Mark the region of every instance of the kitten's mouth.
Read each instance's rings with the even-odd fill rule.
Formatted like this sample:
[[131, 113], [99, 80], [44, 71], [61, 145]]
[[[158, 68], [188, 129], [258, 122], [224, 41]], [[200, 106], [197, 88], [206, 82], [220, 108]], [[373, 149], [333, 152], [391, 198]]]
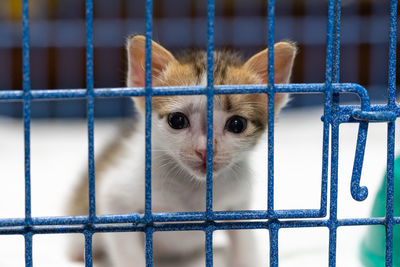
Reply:
[[[205, 177], [207, 173], [207, 166], [206, 162], [200, 161], [196, 161], [198, 162], [187, 162], [187, 167], [197, 176], [201, 177], [202, 179], [205, 178]], [[214, 160], [213, 165], [213, 173], [215, 174], [225, 166], [225, 164], [216, 162]]]
[[[206, 162], [204, 162], [202, 163], [195, 168], [194, 169], [199, 172], [203, 175], [205, 175], [207, 172], [207, 166]], [[213, 164], [213, 171], [214, 173], [219, 169], [218, 165], [217, 167], [215, 161]]]
[[203, 163], [197, 164], [191, 167], [191, 169], [198, 173], [202, 174], [200, 175], [205, 175], [207, 170], [207, 166], [205, 162]]

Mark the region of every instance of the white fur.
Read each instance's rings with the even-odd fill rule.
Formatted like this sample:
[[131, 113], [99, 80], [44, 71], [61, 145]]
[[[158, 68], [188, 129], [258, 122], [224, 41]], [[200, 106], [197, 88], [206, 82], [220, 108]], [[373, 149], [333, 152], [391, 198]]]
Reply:
[[[176, 212], [205, 211], [205, 205], [206, 187], [204, 174], [200, 174], [191, 168], [190, 162], [201, 161], [193, 152], [196, 146], [205, 146], [206, 127], [205, 96], [188, 96], [178, 109], [191, 109], [189, 117], [191, 128], [177, 131], [169, 127], [165, 117], [160, 119], [157, 114], [153, 113], [152, 135], [152, 212]], [[102, 175], [101, 183], [97, 185], [98, 195], [98, 213], [103, 214], [135, 213], [144, 211], [144, 146], [144, 124], [143, 119], [138, 122], [138, 130], [124, 143], [124, 147], [113, 167], [106, 170]], [[246, 156], [251, 147], [240, 138], [231, 133], [224, 131], [224, 126], [229, 114], [218, 109], [217, 102], [214, 114], [214, 136], [217, 140], [216, 153], [214, 160], [218, 168], [214, 172], [213, 182], [214, 194], [213, 204], [214, 210], [234, 210], [247, 209], [250, 196], [250, 173]], [[170, 266], [179, 267], [197, 267], [204, 266], [204, 232], [172, 232], [154, 233], [154, 256], [155, 266], [166, 267]], [[145, 266], [143, 234], [105, 234], [103, 241], [103, 249], [106, 253], [113, 267], [134, 267]], [[230, 231], [230, 245], [224, 249], [215, 248], [215, 267], [252, 267], [257, 266], [257, 258], [253, 244], [251, 232], [245, 231]], [[222, 155], [221, 159], [217, 158]]]
[[[167, 116], [161, 117], [153, 111], [152, 131], [152, 212], [181, 212], [204, 211], [206, 207], [205, 153], [207, 145], [207, 115], [206, 108], [207, 98], [203, 96], [176, 97], [168, 107], [170, 113], [179, 112], [184, 113], [190, 122], [190, 127], [178, 130], [173, 129], [168, 125]], [[247, 161], [249, 152], [254, 146], [257, 136], [245, 137], [247, 133], [237, 134], [229, 132], [225, 127], [227, 121], [231, 116], [240, 114], [230, 114], [224, 111], [216, 97], [214, 102], [213, 135], [213, 209], [227, 211], [248, 209], [250, 196], [250, 172]], [[137, 122], [138, 129], [125, 143], [113, 165], [100, 174], [102, 176], [97, 185], [98, 213], [103, 214], [118, 214], [144, 212], [144, 193], [145, 159], [144, 124], [143, 119]], [[154, 233], [154, 264], [159, 267], [197, 267], [204, 266], [204, 232], [181, 232]], [[127, 233], [110, 234], [105, 235], [101, 245], [112, 267], [145, 267], [144, 234]], [[258, 259], [250, 231], [229, 231], [229, 242], [225, 249], [214, 246], [214, 267], [258, 267]], [[129, 65], [128, 86], [143, 86], [144, 76], [144, 36], [134, 36], [127, 43]], [[157, 80], [165, 80], [176, 59], [165, 49], [153, 41], [152, 48], [153, 76]], [[281, 50], [281, 55], [275, 58], [283, 60], [283, 82], [288, 81], [295, 53], [294, 44], [280, 43], [275, 46], [275, 53]], [[261, 75], [265, 74], [265, 50], [250, 58], [243, 67]], [[207, 78], [204, 72], [199, 85], [206, 86]], [[187, 85], [182, 80], [181, 85]]]

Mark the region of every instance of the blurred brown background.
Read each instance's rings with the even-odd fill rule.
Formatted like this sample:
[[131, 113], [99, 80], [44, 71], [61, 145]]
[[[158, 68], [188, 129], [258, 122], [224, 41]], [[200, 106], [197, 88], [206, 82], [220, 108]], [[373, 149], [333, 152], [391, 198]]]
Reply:
[[[30, 0], [31, 34], [31, 76], [33, 89], [73, 89], [85, 87], [85, 3], [81, 0]], [[373, 102], [385, 102], [388, 75], [389, 1], [379, 0], [342, 0], [341, 71], [341, 82], [354, 82], [367, 87]], [[124, 86], [126, 63], [124, 45], [126, 37], [133, 33], [145, 33], [144, 8], [144, 0], [94, 0], [95, 86], [99, 88]], [[276, 41], [287, 39], [297, 42], [299, 49], [292, 81], [298, 83], [324, 83], [327, 10], [327, 0], [280, 0], [276, 2]], [[239, 50], [247, 57], [266, 47], [267, 39], [267, 0], [216, 0], [215, 39], [216, 47]], [[154, 18], [153, 39], [174, 52], [193, 47], [206, 48], [207, 0], [156, 0], [154, 4]], [[21, 27], [21, 1], [9, 0], [1, 0], [0, 8], [0, 90], [20, 90], [22, 86]], [[83, 117], [85, 113], [85, 101], [52, 101], [50, 102], [34, 102], [32, 112], [34, 117]], [[96, 116], [104, 117], [113, 116], [128, 116], [132, 111], [131, 103], [126, 99], [105, 99], [96, 101]], [[295, 95], [290, 107], [297, 107], [322, 104], [322, 95]], [[21, 104], [0, 102], [0, 115], [21, 116]], [[343, 98], [343, 101], [357, 101], [357, 98]]]

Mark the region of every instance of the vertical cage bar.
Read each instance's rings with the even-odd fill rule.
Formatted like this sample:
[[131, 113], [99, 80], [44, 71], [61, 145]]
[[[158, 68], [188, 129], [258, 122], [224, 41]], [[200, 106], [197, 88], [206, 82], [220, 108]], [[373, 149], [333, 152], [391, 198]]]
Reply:
[[332, 96], [332, 82], [339, 82], [340, 74], [340, 31], [341, 23], [340, 19], [341, 15], [341, 4], [340, 0], [330, 0], [328, 7], [327, 43], [326, 58], [325, 96], [324, 107], [323, 137], [322, 179], [321, 190], [321, 205], [320, 207], [321, 215], [325, 215], [327, 206], [327, 189], [329, 154], [329, 126], [332, 119], [331, 114], [332, 104], [338, 103], [339, 97], [338, 95]]
[[327, 36], [327, 41], [326, 60], [326, 64], [325, 83], [327, 87], [326, 90], [326, 94], [327, 94], [331, 95], [332, 89], [332, 85], [331, 87], [333, 76], [334, 50], [335, 35], [336, 19], [336, 0], [329, 0], [328, 9], [328, 13]]
[[22, 49], [23, 55], [23, 82], [24, 102], [23, 106], [24, 122], [24, 142], [25, 164], [24, 163], [25, 171], [25, 216], [30, 225], [31, 211], [31, 183], [30, 160], [30, 122], [31, 118], [30, 95], [30, 48], [29, 25], [29, 5], [28, 0], [23, 0], [23, 5], [22, 9], [23, 15], [22, 21], [23, 31], [23, 45]]
[[[337, 116], [339, 95], [335, 94], [332, 97], [332, 82], [338, 81], [339, 77], [340, 28], [340, 4], [339, 0], [329, 0], [328, 9], [327, 43], [326, 62], [326, 69], [324, 114], [324, 148], [323, 154], [328, 156], [329, 142], [325, 143], [325, 142], [329, 137], [329, 124], [331, 123], [332, 130], [331, 145], [332, 143], [331, 154], [331, 180], [330, 203], [330, 213], [328, 221], [329, 231], [329, 266], [336, 266], [337, 225], [337, 197], [338, 161], [339, 137], [339, 125]], [[324, 158], [327, 164], [328, 158]]]
[[152, 106], [152, 40], [152, 27], [153, 5], [152, 0], [146, 0], [146, 29], [145, 52], [145, 89], [146, 93], [145, 98], [145, 216], [149, 221], [151, 218], [152, 207], [151, 184], [151, 124], [152, 116], [151, 118]]
[[[31, 212], [31, 188], [30, 165], [30, 118], [31, 114], [30, 109], [29, 91], [24, 98], [24, 103], [23, 107], [24, 119], [25, 156], [25, 226], [29, 230], [32, 223]], [[32, 266], [32, 240], [31, 233], [27, 233], [25, 236], [25, 263], [27, 267]]]
[[320, 208], [321, 212], [321, 215], [325, 215], [327, 206], [327, 184], [328, 176], [329, 154], [329, 141], [330, 133], [331, 111], [332, 89], [331, 83], [332, 79], [332, 68], [333, 46], [333, 38], [335, 23], [335, 0], [329, 0], [328, 11], [327, 39], [326, 58], [325, 89], [324, 112], [323, 131], [322, 164], [322, 172], [321, 195], [321, 204]]
[[[324, 108], [323, 143], [322, 175], [321, 194], [321, 207], [320, 205], [321, 216], [326, 215], [327, 199], [327, 187], [328, 173], [329, 151], [329, 124], [331, 120], [331, 107], [337, 105], [339, 101], [339, 95], [337, 94], [332, 95], [332, 88], [331, 86], [332, 82], [339, 83], [340, 75], [340, 43], [341, 21], [341, 0], [337, 0], [335, 1], [330, 1], [328, 8], [328, 18], [327, 41], [326, 77], [326, 82], [325, 80], [326, 87]], [[331, 240], [336, 240], [336, 232], [333, 239]]]
[[207, 36], [207, 151], [206, 160], [207, 158], [206, 167], [207, 172], [206, 181], [207, 185], [206, 200], [206, 213], [207, 219], [212, 219], [213, 199], [213, 138], [213, 103], [214, 91], [213, 87], [214, 79], [213, 71], [214, 59], [214, 19], [215, 7], [214, 0], [208, 0], [208, 13]]
[[[88, 128], [88, 163], [89, 203], [89, 220], [92, 224], [96, 216], [95, 197], [95, 173], [94, 150], [94, 98], [93, 55], [93, 0], [86, 0], [85, 12], [86, 14], [86, 87], [87, 105], [86, 107]], [[85, 231], [84, 235], [85, 237], [85, 267], [93, 267], [92, 240], [92, 233]]]
[[332, 78], [332, 82], [334, 83], [338, 83], [340, 79], [340, 43], [341, 21], [341, 0], [336, 0], [335, 3], [335, 10], [334, 27], [333, 54], [333, 61]]
[[152, 109], [152, 39], [153, 5], [153, 0], [146, 0], [145, 14], [146, 16], [146, 29], [145, 52], [145, 217], [146, 221], [149, 225], [145, 233], [145, 249], [146, 267], [153, 267], [153, 229], [151, 225], [152, 223], [152, 189], [151, 191], [152, 182], [151, 169], [152, 171], [151, 162], [152, 158], [151, 151], [151, 125], [152, 115], [151, 117]]
[[213, 232], [214, 230], [212, 226], [208, 226], [210, 227], [207, 227], [205, 232], [206, 234], [206, 242], [205, 246], [206, 256], [206, 267], [212, 267], [213, 265]]
[[152, 267], [153, 265], [153, 237], [154, 231], [152, 227], [148, 227], [146, 230], [145, 235], [146, 240], [145, 245], [145, 253], [146, 263], [146, 267]]
[[388, 85], [389, 89], [388, 96], [388, 103], [391, 107], [395, 107], [396, 81], [396, 57], [397, 35], [397, 22], [398, 18], [397, 17], [397, 0], [391, 0], [390, 5], [390, 23], [389, 46], [389, 76]]
[[[388, 123], [387, 142], [387, 165], [386, 204], [386, 213], [385, 224], [386, 222], [385, 263], [386, 267], [392, 266], [393, 260], [393, 233], [394, 221], [393, 217], [394, 213], [394, 172], [395, 128], [395, 123], [392, 122]], [[397, 0], [390, 0], [390, 24], [389, 43], [389, 47], [388, 94], [388, 107], [394, 108], [396, 104], [395, 102], [396, 86], [396, 55], [397, 33]]]
[[33, 266], [32, 251], [32, 239], [33, 235], [32, 233], [28, 233], [24, 235], [25, 243], [25, 266], [27, 267], [31, 267]]
[[274, 223], [271, 223], [269, 228], [270, 246], [270, 267], [278, 267], [279, 263], [279, 252], [278, 248], [279, 248], [278, 234], [279, 228], [277, 222], [272, 222]]
[[[30, 164], [31, 166], [30, 157], [30, 130], [31, 116], [30, 93], [31, 86], [30, 75], [30, 41], [29, 18], [29, 0], [22, 0], [22, 50], [23, 56], [22, 61], [23, 73], [23, 86], [24, 98], [23, 105], [24, 127], [24, 157], [25, 179], [25, 227], [30, 227], [32, 222], [31, 215], [31, 177]], [[33, 266], [32, 253], [32, 232], [27, 232], [24, 237], [25, 241], [25, 266], [29, 267]]]
[[274, 115], [274, 98], [275, 94], [274, 79], [274, 33], [275, 11], [275, 0], [269, 0], [268, 3], [268, 68], [268, 85], [269, 89], [268, 96], [268, 141], [267, 139], [268, 145], [268, 201], [267, 205], [268, 215], [271, 217], [274, 213]]
[[[333, 41], [332, 56], [332, 83], [339, 83], [340, 77], [340, 43], [341, 21], [341, 0], [336, 0], [334, 7]], [[332, 105], [331, 109], [334, 117], [332, 122], [338, 128], [332, 129], [332, 141], [332, 147], [331, 170], [331, 174], [332, 180], [336, 181], [331, 183], [337, 183], [338, 176], [338, 172], [339, 140], [338, 142], [339, 134], [338, 111], [339, 99], [339, 93], [332, 93]], [[331, 222], [330, 235], [330, 241], [332, 241], [332, 245], [331, 249], [334, 250], [335, 255], [334, 257], [332, 251], [330, 251], [329, 255], [335, 258], [335, 265], [336, 263], [336, 251], [337, 229], [337, 185], [331, 187], [336, 191], [333, 194], [331, 190], [331, 195], [335, 198], [331, 198], [330, 217]]]
[[328, 221], [329, 233], [329, 266], [336, 266], [336, 260], [337, 232], [338, 223], [337, 218], [337, 207], [338, 185], [338, 173], [339, 151], [339, 114], [337, 102], [338, 100], [338, 95], [334, 93], [333, 98], [333, 107], [332, 113], [334, 114], [332, 120], [332, 126], [331, 146], [332, 144], [331, 153], [331, 179], [330, 202], [330, 212]]
[[85, 241], [85, 248], [84, 252], [85, 262], [85, 267], [92, 267], [93, 265], [93, 255], [92, 251], [93, 247], [92, 243], [93, 241], [93, 233], [89, 231], [85, 231], [84, 233]]
[[272, 90], [273, 89], [274, 83], [274, 49], [275, 19], [275, 0], [269, 0], [268, 3], [268, 33], [267, 31], [268, 37], [268, 83]]
[[86, 106], [88, 129], [88, 163], [89, 201], [89, 218], [92, 223], [96, 215], [95, 200], [95, 172], [94, 149], [94, 93], [93, 89], [94, 85], [93, 72], [93, 0], [86, 0], [86, 67], [87, 107]]
[[331, 141], [332, 145], [331, 166], [331, 179], [330, 202], [330, 212], [328, 221], [329, 233], [329, 266], [336, 266], [336, 256], [337, 234], [337, 214], [338, 176], [339, 139], [339, 126], [338, 121], [336, 115], [333, 119], [332, 126], [332, 134]]
[[385, 225], [386, 229], [385, 256], [385, 267], [391, 267], [393, 260], [393, 233], [394, 221], [393, 217], [394, 213], [394, 162], [395, 128], [395, 124], [393, 122], [388, 123], [387, 142], [387, 169], [386, 192], [386, 212]]

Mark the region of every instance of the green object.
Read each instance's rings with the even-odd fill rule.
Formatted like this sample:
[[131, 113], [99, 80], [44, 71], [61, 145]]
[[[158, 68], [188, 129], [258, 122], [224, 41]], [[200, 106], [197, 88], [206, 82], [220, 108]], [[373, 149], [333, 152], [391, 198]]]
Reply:
[[[363, 239], [361, 246], [361, 261], [365, 267], [385, 267], [385, 227], [382, 225], [376, 226], [368, 226], [368, 230]], [[383, 181], [383, 182], [376, 196], [371, 213], [371, 217], [385, 217], [386, 211], [386, 174]], [[400, 157], [397, 157], [395, 161], [394, 184], [395, 184], [394, 195], [394, 216], [400, 216]], [[400, 267], [400, 226], [396, 225], [394, 228], [393, 237], [393, 267]]]

